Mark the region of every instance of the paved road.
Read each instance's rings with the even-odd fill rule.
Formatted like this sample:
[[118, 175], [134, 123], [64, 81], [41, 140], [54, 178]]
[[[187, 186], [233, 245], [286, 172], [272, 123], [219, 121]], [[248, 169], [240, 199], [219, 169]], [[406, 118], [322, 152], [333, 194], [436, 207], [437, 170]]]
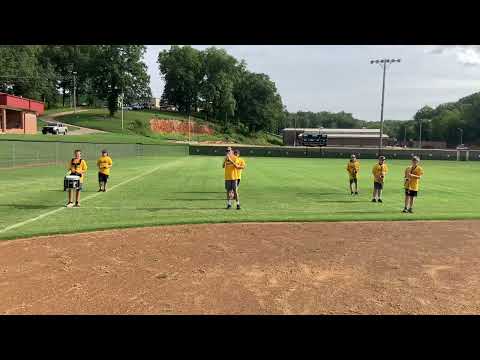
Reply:
[[[66, 123], [62, 121], [60, 122], [65, 125], [70, 126], [77, 128], [68, 132], [67, 135], [81, 135], [99, 133], [107, 133], [104, 131], [88, 128], [78, 126], [78, 125]], [[69, 111], [65, 112], [57, 113], [51, 115], [43, 116], [42, 119], [47, 122], [57, 122], [56, 118], [62, 116], [67, 115], [74, 114], [74, 111]], [[89, 111], [87, 110], [77, 110], [77, 113]]]

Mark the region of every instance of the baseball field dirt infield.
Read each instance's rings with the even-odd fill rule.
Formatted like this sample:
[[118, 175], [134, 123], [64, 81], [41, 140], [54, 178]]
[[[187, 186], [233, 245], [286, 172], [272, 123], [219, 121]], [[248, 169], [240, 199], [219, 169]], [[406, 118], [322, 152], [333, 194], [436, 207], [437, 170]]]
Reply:
[[6, 241], [0, 243], [0, 314], [480, 314], [480, 221], [428, 222], [402, 222], [257, 223], [239, 224], [187, 225], [107, 231]]

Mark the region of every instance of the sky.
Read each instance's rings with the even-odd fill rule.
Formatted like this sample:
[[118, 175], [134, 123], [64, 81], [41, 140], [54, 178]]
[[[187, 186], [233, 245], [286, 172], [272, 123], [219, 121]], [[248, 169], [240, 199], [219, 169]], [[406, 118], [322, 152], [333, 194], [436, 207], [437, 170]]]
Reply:
[[[213, 46], [226, 49], [228, 53], [239, 60], [244, 59], [250, 71], [267, 74], [275, 83], [288, 112], [305, 111], [319, 112], [323, 111], [352, 113], [355, 118], [368, 121], [380, 119], [382, 80], [382, 68], [377, 64], [370, 64], [370, 60], [386, 58], [401, 59], [401, 63], [394, 63], [387, 68], [385, 98], [384, 118], [395, 120], [411, 119], [418, 110], [425, 105], [434, 107], [442, 103], [455, 101], [480, 90], [480, 46], [434, 46], [388, 45], [378, 46], [362, 45], [322, 46], [236, 45], [232, 46], [218, 45], [195, 45], [194, 47], [201, 50]], [[161, 97], [164, 84], [158, 69], [157, 58], [160, 51], [171, 47], [159, 45], [148, 45], [144, 60], [148, 66], [153, 97]]]

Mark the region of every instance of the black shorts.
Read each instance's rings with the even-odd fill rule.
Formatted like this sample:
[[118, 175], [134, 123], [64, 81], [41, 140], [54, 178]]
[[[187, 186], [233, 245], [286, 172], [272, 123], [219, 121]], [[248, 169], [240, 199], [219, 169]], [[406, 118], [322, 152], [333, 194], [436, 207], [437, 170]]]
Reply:
[[410, 196], [411, 197], [417, 197], [418, 193], [418, 191], [410, 190], [407, 189], [406, 191], [406, 195]]
[[355, 183], [357, 183], [357, 178], [356, 177], [354, 178], [350, 178], [350, 184]]
[[98, 178], [99, 182], [104, 182], [106, 183], [108, 181], [109, 175], [104, 174], [100, 172], [98, 174]]
[[225, 180], [225, 187], [226, 191], [230, 192], [231, 191], [235, 191], [237, 188], [237, 180]]
[[237, 189], [240, 185], [240, 183], [241, 179], [238, 179], [237, 182]]
[[374, 182], [374, 189], [379, 190], [383, 190], [383, 185], [382, 183]]

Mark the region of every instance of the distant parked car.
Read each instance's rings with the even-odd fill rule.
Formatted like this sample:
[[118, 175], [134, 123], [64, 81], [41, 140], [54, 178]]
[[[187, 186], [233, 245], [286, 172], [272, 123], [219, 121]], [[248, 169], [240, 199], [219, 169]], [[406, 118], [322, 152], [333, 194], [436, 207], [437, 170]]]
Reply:
[[57, 135], [61, 134], [66, 135], [68, 131], [68, 128], [62, 124], [60, 123], [55, 123], [57, 124], [53, 124], [45, 126], [42, 129], [42, 133], [45, 134], [51, 133], [52, 134]]
[[133, 107], [131, 106], [124, 106], [124, 108], [123, 109], [127, 111], [129, 111], [133, 110]]

